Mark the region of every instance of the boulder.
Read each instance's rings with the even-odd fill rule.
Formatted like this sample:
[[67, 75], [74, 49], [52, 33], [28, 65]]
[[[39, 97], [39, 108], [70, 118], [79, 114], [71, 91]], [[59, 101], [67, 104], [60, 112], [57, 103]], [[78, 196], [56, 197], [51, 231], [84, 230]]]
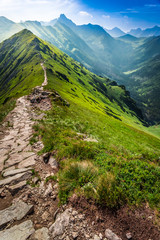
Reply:
[[54, 169], [58, 169], [58, 164], [56, 160], [52, 155], [49, 159], [48, 164]]
[[69, 209], [67, 209], [67, 210], [58, 216], [54, 224], [53, 223], [49, 229], [52, 234], [53, 238], [57, 236], [62, 235], [64, 233], [65, 229], [69, 224], [70, 220], [70, 216]]

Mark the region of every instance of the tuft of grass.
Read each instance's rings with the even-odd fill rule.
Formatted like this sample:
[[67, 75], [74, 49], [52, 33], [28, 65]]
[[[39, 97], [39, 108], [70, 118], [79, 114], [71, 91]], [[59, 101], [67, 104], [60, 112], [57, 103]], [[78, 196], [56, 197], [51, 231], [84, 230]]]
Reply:
[[108, 174], [103, 174], [99, 177], [97, 185], [97, 201], [102, 205], [106, 206], [110, 208], [117, 208], [126, 202], [126, 197], [124, 194], [123, 189], [118, 186], [118, 182], [116, 181], [116, 177], [111, 173], [106, 173]]
[[78, 191], [79, 190], [87, 184], [89, 183], [93, 183], [98, 174], [98, 172], [96, 168], [89, 162], [84, 161], [80, 163], [73, 163], [65, 168], [60, 174], [59, 177], [59, 196], [61, 203], [62, 203], [66, 202], [68, 198], [74, 191]]
[[52, 176], [48, 176], [45, 180], [46, 183], [51, 180], [55, 182], [57, 181], [57, 176], [55, 175], [50, 175]]

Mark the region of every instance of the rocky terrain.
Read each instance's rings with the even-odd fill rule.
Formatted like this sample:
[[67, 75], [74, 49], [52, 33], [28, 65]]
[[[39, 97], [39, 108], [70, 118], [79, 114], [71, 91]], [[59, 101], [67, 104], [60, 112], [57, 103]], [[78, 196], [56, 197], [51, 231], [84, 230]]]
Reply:
[[[113, 231], [104, 224], [104, 220], [96, 211], [93, 207], [92, 212], [93, 216], [90, 215], [91, 209], [86, 210], [84, 206], [78, 207], [75, 203], [76, 196], [73, 196], [68, 205], [59, 206], [58, 201], [58, 182], [53, 178], [58, 169], [58, 164], [55, 158], [50, 154], [46, 153], [40, 156], [38, 153], [44, 147], [40, 138], [38, 142], [31, 144], [30, 140], [34, 132], [33, 127], [36, 122], [46, 116], [44, 112], [51, 108], [50, 96], [60, 100], [67, 104], [57, 93], [52, 93], [43, 89], [47, 82], [46, 68], [41, 64], [44, 71], [45, 80], [42, 87], [36, 87], [33, 91], [31, 95], [22, 97], [17, 100], [15, 109], [9, 113], [2, 126], [0, 133], [0, 169], [1, 173], [0, 186], [0, 240], [24, 240], [28, 239], [33, 240], [58, 240], [62, 239], [67, 240], [79, 239], [98, 240], [104, 240], [138, 239], [133, 237], [132, 233], [126, 228], [122, 238], [118, 237]], [[158, 230], [151, 226], [155, 238], [147, 238], [144, 240], [158, 240]]]

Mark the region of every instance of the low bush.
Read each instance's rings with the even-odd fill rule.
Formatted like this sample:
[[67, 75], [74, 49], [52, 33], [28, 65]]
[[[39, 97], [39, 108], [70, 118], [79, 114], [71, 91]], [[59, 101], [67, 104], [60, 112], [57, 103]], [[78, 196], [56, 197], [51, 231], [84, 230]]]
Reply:
[[96, 168], [89, 162], [87, 161], [82, 161], [84, 162], [77, 163], [73, 163], [68, 166], [60, 173], [59, 178], [59, 196], [60, 200], [62, 203], [66, 202], [68, 198], [73, 192], [77, 190], [78, 191], [84, 186], [88, 183], [93, 183], [98, 174], [98, 172]]
[[104, 174], [99, 177], [97, 188], [97, 201], [102, 205], [106, 206], [110, 208], [116, 208], [118, 207], [125, 202], [125, 197], [122, 191], [118, 186], [117, 182], [114, 175], [110, 173], [106, 173], [108, 174]]

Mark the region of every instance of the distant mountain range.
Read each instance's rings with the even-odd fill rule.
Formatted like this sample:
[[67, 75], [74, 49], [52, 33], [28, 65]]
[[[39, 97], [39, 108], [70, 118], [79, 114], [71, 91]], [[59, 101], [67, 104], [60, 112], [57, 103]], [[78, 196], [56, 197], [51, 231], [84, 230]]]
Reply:
[[140, 28], [130, 30], [129, 34], [130, 34], [136, 37], [149, 37], [156, 36], [160, 36], [160, 27], [158, 26], [156, 26], [152, 28], [148, 28], [144, 30], [143, 30]]
[[107, 33], [108, 33], [113, 37], [120, 37], [125, 35], [127, 33], [124, 32], [120, 29], [116, 27], [110, 30], [108, 29], [105, 29]]
[[119, 37], [123, 36], [127, 34], [140, 38], [141, 37], [145, 37], [160, 36], [160, 27], [158, 26], [156, 26], [152, 28], [148, 28], [143, 30], [140, 28], [135, 29], [131, 29], [130, 31], [126, 33], [124, 32], [120, 29], [116, 27], [110, 30], [106, 29], [105, 29], [107, 32], [108, 33], [113, 37]]
[[[0, 42], [10, 37], [15, 33], [21, 31], [19, 30], [27, 29], [42, 39], [54, 45], [83, 65], [88, 69], [96, 74], [115, 80], [120, 84], [124, 84], [136, 101], [138, 105], [143, 111], [145, 118], [152, 123], [160, 121], [160, 112], [156, 109], [160, 108], [160, 100], [158, 96], [157, 105], [152, 104], [155, 92], [147, 89], [158, 89], [155, 91], [160, 91], [160, 81], [157, 80], [160, 72], [160, 64], [158, 57], [160, 54], [160, 42], [159, 37], [151, 36], [151, 31], [153, 35], [158, 33], [159, 26], [154, 28], [145, 30], [151, 37], [135, 37], [136, 30], [131, 30], [132, 35], [123, 33], [123, 36], [114, 38], [108, 33], [101, 26], [92, 24], [82, 25], [79, 26], [74, 23], [63, 14], [60, 17], [49, 22], [28, 21], [18, 24], [11, 21], [4, 17], [0, 17]], [[148, 78], [147, 74], [145, 74], [145, 67], [149, 65], [150, 76], [152, 73], [152, 78]], [[137, 31], [140, 36], [143, 30], [139, 29]], [[115, 33], [120, 33], [120, 29], [115, 29]], [[156, 65], [153, 63], [156, 58]], [[155, 65], [156, 67], [156, 77], [155, 74]], [[153, 107], [149, 107], [150, 104]]]

